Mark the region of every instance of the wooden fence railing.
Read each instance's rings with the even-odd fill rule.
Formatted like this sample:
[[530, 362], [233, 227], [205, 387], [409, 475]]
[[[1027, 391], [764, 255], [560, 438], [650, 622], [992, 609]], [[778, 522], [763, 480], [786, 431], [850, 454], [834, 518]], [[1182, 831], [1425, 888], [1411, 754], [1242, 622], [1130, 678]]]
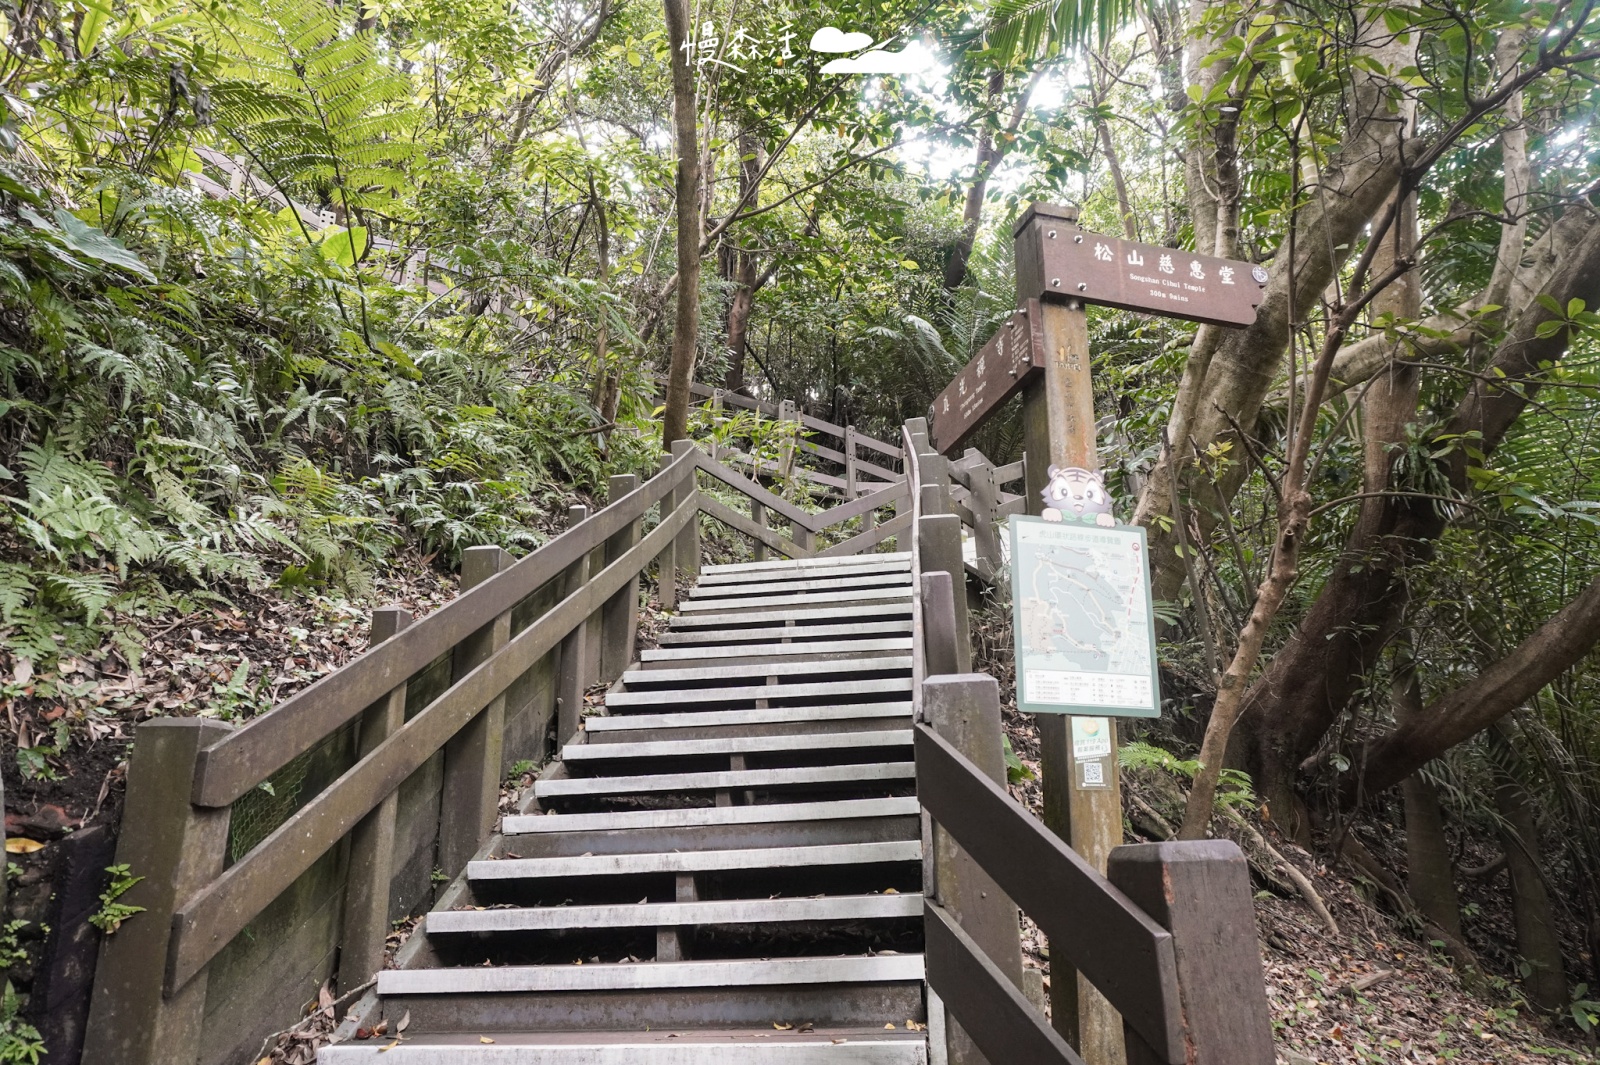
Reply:
[[[716, 413], [728, 408], [751, 411], [780, 423], [793, 423], [796, 435], [794, 444], [775, 458], [757, 458], [735, 446], [711, 446], [711, 457], [759, 476], [795, 478], [814, 496], [851, 500], [880, 490], [903, 475], [894, 468], [902, 459], [902, 447], [870, 437], [849, 425], [842, 426], [803, 413], [793, 401], [771, 404], [725, 390], [697, 384], [690, 386], [693, 402]], [[657, 378], [658, 387], [665, 388], [665, 378]]]
[[[775, 494], [683, 441], [643, 485], [632, 474], [612, 479], [611, 503], [591, 516], [576, 507], [569, 529], [514, 564], [498, 547], [470, 549], [463, 562], [463, 593], [415, 624], [405, 612], [390, 607], [375, 614], [370, 650], [242, 727], [200, 717], [153, 720], [137, 728], [117, 860], [142, 879], [119, 901], [142, 909], [102, 944], [84, 1059], [130, 1065], [221, 1060], [204, 1052], [210, 965], [326, 856], [346, 846], [342, 932], [336, 945], [338, 985], [347, 990], [365, 982], [382, 963], [395, 861], [396, 804], [404, 786], [443, 752], [435, 835], [438, 878], [453, 878], [493, 832], [505, 764], [508, 702], [541, 663], [556, 655], [553, 725], [557, 745], [578, 729], [584, 689], [591, 683], [616, 679], [633, 659], [641, 575], [655, 563], [665, 606], [673, 606], [676, 572], [697, 570], [699, 515], [712, 518], [789, 558], [859, 553], [905, 533], [912, 521], [903, 477], [824, 513], [813, 513]], [[229, 865], [231, 809], [285, 768], [353, 725], [357, 731], [347, 767]], [[449, 683], [408, 708], [416, 678], [441, 660], [448, 665]], [[699, 489], [699, 476], [749, 499], [750, 518]], [[819, 548], [819, 535], [857, 518], [865, 528], [837, 544]], [[788, 534], [766, 526], [768, 514], [789, 524]], [[888, 506], [902, 512], [879, 522], [877, 512]], [[533, 731], [542, 749], [543, 725]]]
[[[966, 473], [969, 496], [985, 507], [991, 479], [1021, 473], [967, 460], [956, 469], [928, 448], [919, 423], [908, 424], [906, 468], [915, 505], [914, 736], [918, 796], [924, 811], [925, 952], [930, 999], [930, 1032], [942, 1040], [949, 1063], [1083, 1063], [1072, 1044], [1077, 1017], [1047, 1017], [1027, 994], [1019, 953], [1016, 913], [1020, 907], [1047, 936], [1056, 980], [1086, 978], [1122, 1015], [1128, 1065], [1269, 1065], [1275, 1060], [1248, 873], [1242, 853], [1228, 840], [1122, 846], [1113, 851], [1104, 877], [1008, 794], [1001, 751], [999, 689], [992, 677], [971, 673], [959, 524], [993, 525], [957, 511], [948, 482]], [[936, 1026], [934, 999], [947, 1018]]]

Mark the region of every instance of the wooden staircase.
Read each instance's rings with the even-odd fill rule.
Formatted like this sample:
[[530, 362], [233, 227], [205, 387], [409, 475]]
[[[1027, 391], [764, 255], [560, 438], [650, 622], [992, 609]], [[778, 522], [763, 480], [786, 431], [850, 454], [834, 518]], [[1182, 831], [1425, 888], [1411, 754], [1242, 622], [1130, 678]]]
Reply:
[[537, 782], [524, 814], [514, 815], [427, 917], [414, 967], [381, 972], [376, 989], [391, 1033], [407, 1017], [404, 1035], [335, 1044], [318, 1054], [321, 1063], [583, 1065], [809, 1065], [813, 1062], [918, 1065], [928, 1062], [922, 945], [923, 847], [912, 757], [912, 580], [909, 553], [709, 566], [656, 648], [645, 652]]

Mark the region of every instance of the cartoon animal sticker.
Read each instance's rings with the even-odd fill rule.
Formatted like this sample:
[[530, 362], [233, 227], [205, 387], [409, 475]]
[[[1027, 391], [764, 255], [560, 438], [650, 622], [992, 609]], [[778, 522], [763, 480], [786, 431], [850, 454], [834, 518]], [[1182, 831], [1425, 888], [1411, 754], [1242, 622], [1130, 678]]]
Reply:
[[1041, 514], [1048, 522], [1069, 519], [1108, 527], [1115, 526], [1111, 502], [1100, 473], [1076, 467], [1061, 468], [1052, 465], [1047, 469], [1050, 479], [1041, 493], [1045, 508]]

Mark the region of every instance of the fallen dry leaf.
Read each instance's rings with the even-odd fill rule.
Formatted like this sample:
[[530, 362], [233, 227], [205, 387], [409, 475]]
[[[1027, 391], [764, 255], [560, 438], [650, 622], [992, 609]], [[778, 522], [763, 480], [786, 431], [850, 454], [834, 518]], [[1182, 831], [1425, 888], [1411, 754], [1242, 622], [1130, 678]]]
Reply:
[[13, 854], [24, 854], [36, 852], [44, 848], [45, 844], [29, 839], [20, 837], [6, 838], [5, 845], [5, 852]]
[[479, 1036], [479, 1042], [483, 1044], [492, 1044], [496, 1041], [494, 1039], [484, 1036]]

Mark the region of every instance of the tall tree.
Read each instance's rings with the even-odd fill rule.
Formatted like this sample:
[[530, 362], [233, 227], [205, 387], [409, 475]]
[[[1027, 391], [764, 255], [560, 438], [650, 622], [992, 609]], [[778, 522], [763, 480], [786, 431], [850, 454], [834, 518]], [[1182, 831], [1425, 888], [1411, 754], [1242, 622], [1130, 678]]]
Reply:
[[663, 448], [687, 436], [688, 410], [696, 360], [700, 312], [701, 207], [700, 198], [700, 153], [697, 134], [695, 68], [691, 39], [690, 13], [687, 0], [664, 0], [671, 63], [676, 164], [675, 197], [677, 268], [676, 309], [662, 426]]

